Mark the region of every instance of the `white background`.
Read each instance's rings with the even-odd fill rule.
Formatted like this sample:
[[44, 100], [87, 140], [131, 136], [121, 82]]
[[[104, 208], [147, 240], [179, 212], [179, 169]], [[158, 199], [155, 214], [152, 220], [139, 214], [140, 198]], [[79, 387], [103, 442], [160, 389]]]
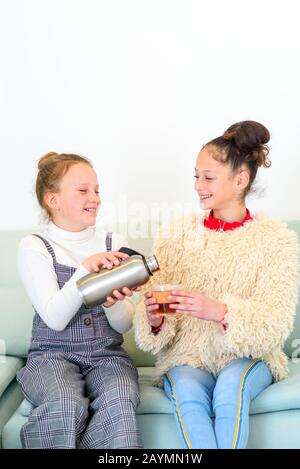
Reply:
[[154, 203], [199, 205], [193, 189], [193, 175], [195, 159], [202, 145], [223, 132], [232, 123], [246, 119], [258, 120], [268, 127], [272, 136], [270, 143], [272, 168], [260, 171], [259, 187], [264, 190], [264, 197], [250, 199], [247, 206], [254, 211], [262, 210], [277, 218], [290, 219], [299, 218], [300, 120], [299, 1], [255, 0], [247, 1], [225, 0], [0, 0], [0, 110], [1, 206], [0, 229], [31, 228], [39, 223], [39, 212], [34, 195], [36, 164], [40, 156], [49, 151], [80, 153], [91, 159], [98, 173], [103, 204], [102, 220], [110, 214], [119, 218], [153, 216]]

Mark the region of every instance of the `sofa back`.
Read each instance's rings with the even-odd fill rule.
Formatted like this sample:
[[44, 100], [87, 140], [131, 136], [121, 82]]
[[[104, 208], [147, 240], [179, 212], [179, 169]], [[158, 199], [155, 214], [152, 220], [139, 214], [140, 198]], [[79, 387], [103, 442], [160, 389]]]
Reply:
[[0, 250], [1, 254], [0, 269], [0, 333], [1, 347], [7, 355], [20, 356], [26, 357], [30, 341], [33, 312], [32, 307], [24, 291], [17, 274], [16, 263], [18, 245], [20, 241], [28, 232], [19, 230], [17, 231], [0, 231]]
[[[29, 231], [25, 231], [17, 230], [15, 231], [0, 231], [0, 248], [1, 252], [0, 273], [0, 354], [26, 357], [30, 342], [33, 313], [33, 309], [24, 291], [17, 274], [16, 265], [17, 250], [19, 242]], [[132, 331], [125, 335], [125, 347], [135, 361], [137, 366], [149, 366], [153, 364], [154, 360], [152, 356], [139, 350], [135, 345], [132, 339]], [[285, 351], [290, 356], [300, 345], [297, 341], [300, 339], [300, 305], [298, 304], [294, 331], [285, 343]], [[134, 249], [146, 255], [151, 252], [152, 240], [150, 237], [144, 239], [138, 238], [131, 238], [128, 236], [129, 245]], [[300, 220], [288, 222], [289, 227], [298, 233], [298, 239], [300, 239]]]
[[[284, 347], [286, 354], [291, 358], [295, 352], [299, 358], [300, 352], [299, 354], [300, 346], [300, 284], [298, 290], [298, 302], [297, 306], [293, 332], [288, 338], [285, 343], [285, 347]], [[289, 228], [296, 232], [298, 239], [298, 243], [300, 243], [300, 220], [295, 220], [287, 222]]]

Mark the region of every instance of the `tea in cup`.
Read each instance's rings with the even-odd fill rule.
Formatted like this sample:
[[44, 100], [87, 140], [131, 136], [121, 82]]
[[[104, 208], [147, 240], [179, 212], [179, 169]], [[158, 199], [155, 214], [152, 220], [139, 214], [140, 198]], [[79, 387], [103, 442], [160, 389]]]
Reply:
[[168, 304], [174, 304], [175, 302], [168, 299], [169, 296], [172, 295], [172, 291], [177, 290], [181, 290], [183, 286], [176, 284], [161, 284], [159, 285], [155, 285], [151, 290], [153, 296], [156, 300], [158, 305], [159, 305], [159, 309], [155, 310], [156, 313], [164, 314], [173, 313], [175, 312], [175, 309], [171, 309]]

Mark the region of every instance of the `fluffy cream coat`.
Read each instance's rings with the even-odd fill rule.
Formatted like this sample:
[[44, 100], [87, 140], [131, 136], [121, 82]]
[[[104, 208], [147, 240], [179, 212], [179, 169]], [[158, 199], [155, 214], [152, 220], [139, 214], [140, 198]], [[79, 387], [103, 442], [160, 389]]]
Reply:
[[171, 368], [178, 365], [187, 364], [193, 367], [202, 367], [216, 375], [226, 364], [239, 357], [250, 357], [262, 359], [270, 366], [275, 382], [287, 376], [287, 358], [283, 351], [284, 340], [291, 334], [297, 300], [298, 260], [298, 247], [296, 233], [288, 229], [285, 223], [260, 215], [256, 215], [242, 226], [232, 231], [218, 232], [203, 227], [203, 217], [208, 214], [204, 212], [171, 222], [162, 229], [154, 244], [153, 251], [158, 259], [161, 269], [144, 288], [144, 291], [151, 290], [151, 286], [158, 283], [181, 283], [185, 289], [202, 293], [212, 299], [227, 304], [228, 310], [226, 317], [227, 329], [225, 333], [221, 324], [213, 321], [206, 321], [191, 316], [172, 314], [165, 316], [164, 326], [156, 336], [152, 333], [146, 314], [142, 295], [134, 318], [135, 336], [138, 346], [143, 350], [157, 355], [155, 383], [162, 385], [162, 375]]

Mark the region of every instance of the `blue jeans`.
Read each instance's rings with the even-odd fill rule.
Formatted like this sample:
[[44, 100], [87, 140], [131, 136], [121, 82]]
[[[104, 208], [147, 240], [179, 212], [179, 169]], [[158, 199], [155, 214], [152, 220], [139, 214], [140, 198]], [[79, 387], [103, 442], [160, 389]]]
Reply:
[[233, 361], [222, 369], [216, 377], [204, 369], [191, 367], [187, 365], [177, 366], [168, 371], [164, 377], [164, 388], [167, 395], [172, 402], [178, 428], [186, 448], [215, 448], [246, 448], [249, 430], [249, 409], [251, 401], [268, 386], [272, 383], [272, 376], [268, 367], [263, 361], [243, 358]]

